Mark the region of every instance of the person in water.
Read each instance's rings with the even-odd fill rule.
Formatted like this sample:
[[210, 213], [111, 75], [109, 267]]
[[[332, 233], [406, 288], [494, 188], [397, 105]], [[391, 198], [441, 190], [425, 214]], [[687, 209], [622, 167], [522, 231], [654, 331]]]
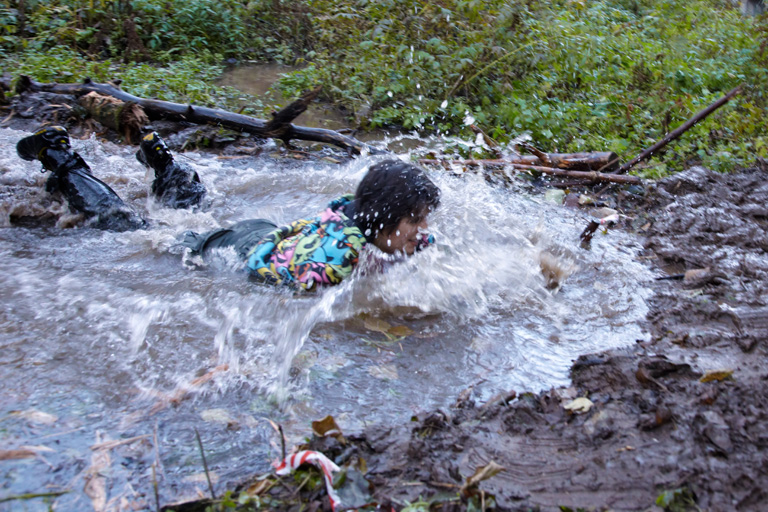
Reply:
[[[72, 150], [66, 129], [59, 126], [51, 126], [39, 130], [18, 142], [16, 148], [20, 158], [30, 161], [37, 159], [42, 163], [44, 169], [51, 173], [46, 183], [46, 190], [50, 193], [59, 193], [66, 199], [70, 209], [85, 216], [89, 226], [107, 230], [124, 231], [145, 228], [148, 224], [133, 209], [124, 203], [111, 187], [93, 175], [89, 166], [78, 153]], [[167, 146], [157, 133], [153, 132], [142, 138], [136, 158], [146, 166], [153, 169], [155, 176], [150, 189], [153, 195], [162, 205], [173, 208], [188, 208], [200, 205], [206, 192], [196, 172], [188, 166], [175, 162]]]
[[[257, 280], [310, 290], [319, 285], [335, 285], [350, 275], [358, 263], [361, 251], [370, 243], [386, 254], [409, 256], [434, 241], [426, 232], [428, 214], [440, 204], [440, 190], [419, 167], [397, 160], [386, 160], [372, 166], [360, 182], [354, 195], [345, 195], [333, 201], [316, 217], [298, 220], [282, 228], [267, 219], [254, 219], [242, 221], [228, 228], [202, 234], [185, 232], [182, 245], [203, 256], [218, 248], [232, 247], [244, 261], [249, 271]], [[148, 224], [120, 199], [108, 185], [95, 177], [79, 154], [71, 150], [68, 134], [64, 128], [56, 126], [42, 129], [18, 142], [16, 151], [22, 159], [40, 161], [51, 174], [45, 186], [50, 193], [59, 192], [67, 199], [70, 209], [85, 215], [93, 227], [121, 231], [145, 228]], [[153, 196], [167, 207], [186, 208], [199, 206], [206, 192], [196, 172], [187, 166], [176, 164], [167, 146], [156, 132], [143, 137], [136, 158], [154, 170], [155, 176], [151, 189]]]
[[359, 184], [354, 195], [345, 195], [331, 202], [325, 210], [313, 218], [298, 220], [281, 228], [266, 219], [254, 219], [239, 222], [227, 229], [219, 229], [203, 235], [188, 231], [182, 244], [196, 253], [204, 255], [217, 248], [232, 247], [245, 262], [250, 273], [259, 281], [311, 290], [320, 285], [336, 285], [350, 275], [358, 263], [362, 251], [369, 243], [387, 254], [409, 256], [435, 241], [427, 232], [427, 215], [439, 205], [440, 191], [419, 167], [397, 160], [388, 160], [372, 165]]

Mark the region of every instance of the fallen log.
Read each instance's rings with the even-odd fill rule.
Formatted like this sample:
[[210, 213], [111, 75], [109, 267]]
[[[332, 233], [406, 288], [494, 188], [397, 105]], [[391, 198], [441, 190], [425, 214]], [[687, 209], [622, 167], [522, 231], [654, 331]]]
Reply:
[[273, 115], [273, 119], [268, 121], [230, 112], [224, 110], [142, 98], [130, 94], [110, 84], [97, 83], [87, 79], [81, 84], [38, 83], [26, 76], [22, 75], [16, 85], [16, 92], [20, 94], [27, 92], [46, 92], [79, 96], [92, 92], [113, 97], [126, 102], [132, 102], [142, 107], [150, 119], [162, 119], [191, 122], [197, 124], [210, 124], [241, 131], [265, 138], [273, 138], [281, 140], [288, 145], [291, 140], [301, 140], [331, 144], [357, 154], [382, 152], [358, 140], [327, 129], [294, 126], [291, 121], [304, 111], [309, 103], [319, 93], [319, 87]]
[[625, 184], [642, 184], [642, 180], [635, 176], [631, 176], [611, 174], [606, 174], [596, 171], [583, 171], [560, 169], [556, 168], [518, 163], [508, 160], [457, 160], [453, 161], [445, 160], [419, 159], [418, 162], [423, 165], [442, 165], [446, 166], [453, 164], [475, 167], [485, 166], [492, 167], [511, 167], [515, 169], [526, 170], [532, 170], [548, 174], [565, 177], [575, 178], [592, 182], [605, 182]]
[[143, 109], [134, 102], [125, 102], [110, 96], [106, 96], [92, 92], [78, 98], [78, 103], [86, 109], [93, 118], [102, 124], [120, 133], [129, 144], [137, 144], [141, 135], [141, 130], [149, 121]]

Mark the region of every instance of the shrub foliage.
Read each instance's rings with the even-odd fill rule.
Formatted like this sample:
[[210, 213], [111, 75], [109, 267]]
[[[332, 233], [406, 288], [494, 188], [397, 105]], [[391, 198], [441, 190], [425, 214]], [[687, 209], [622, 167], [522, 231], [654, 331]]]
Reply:
[[768, 16], [743, 18], [730, 0], [555, 0], [546, 3], [527, 0], [102, 0], [31, 0], [7, 3], [0, 11], [0, 51], [6, 72], [24, 72], [41, 80], [74, 81], [88, 75], [97, 79], [122, 78], [126, 89], [140, 95], [229, 106], [238, 94], [212, 85], [226, 59], [275, 61], [297, 66], [278, 83], [286, 99], [320, 83], [326, 100], [334, 103], [363, 127], [393, 126], [440, 134], [461, 134], [470, 120], [502, 143], [527, 134], [536, 144], [549, 151], [613, 150], [628, 159], [738, 84], [745, 84], [744, 94], [695, 127], [652, 162], [645, 172], [657, 176], [697, 161], [720, 171], [752, 164], [756, 157], [768, 158], [768, 90]]

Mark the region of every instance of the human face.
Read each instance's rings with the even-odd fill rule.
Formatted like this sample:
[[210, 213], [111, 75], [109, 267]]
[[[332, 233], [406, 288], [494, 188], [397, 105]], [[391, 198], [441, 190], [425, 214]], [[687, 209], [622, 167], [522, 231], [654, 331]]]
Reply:
[[374, 244], [383, 252], [388, 254], [403, 253], [407, 255], [411, 255], [415, 252], [420, 240], [419, 233], [427, 230], [428, 225], [426, 213], [421, 215], [407, 216], [400, 220], [399, 224], [388, 233], [379, 233], [374, 240]]

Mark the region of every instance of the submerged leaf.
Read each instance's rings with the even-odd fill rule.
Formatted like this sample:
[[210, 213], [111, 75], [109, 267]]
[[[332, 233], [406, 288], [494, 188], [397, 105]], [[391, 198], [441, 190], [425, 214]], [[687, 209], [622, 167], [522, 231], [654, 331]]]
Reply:
[[25, 411], [15, 411], [11, 412], [11, 415], [20, 417], [34, 423], [48, 425], [55, 423], [58, 419], [58, 417], [52, 414], [47, 413], [33, 409], [30, 409]]
[[205, 410], [200, 413], [201, 418], [206, 422], [210, 422], [228, 424], [235, 423], [235, 421], [232, 417], [227, 410], [219, 408], [215, 409], [211, 409]]
[[15, 449], [13, 450], [0, 450], [0, 461], [5, 460], [11, 460], [29, 458], [33, 458], [36, 456], [36, 452], [32, 450], [28, 449]]
[[373, 331], [380, 332], [386, 334], [392, 327], [389, 323], [383, 320], [377, 318], [367, 317], [364, 321], [364, 325], [366, 329]]
[[375, 378], [385, 380], [398, 380], [399, 376], [397, 370], [397, 368], [393, 365], [382, 365], [378, 366], [372, 367], [368, 369], [369, 374]]
[[722, 381], [731, 377], [734, 371], [730, 369], [722, 369], [720, 370], [712, 370], [708, 371], [700, 378], [700, 382], [704, 383], [714, 381]]
[[387, 332], [387, 333], [400, 338], [404, 337], [409, 336], [415, 332], [406, 326], [400, 325], [398, 326], [392, 326]]

